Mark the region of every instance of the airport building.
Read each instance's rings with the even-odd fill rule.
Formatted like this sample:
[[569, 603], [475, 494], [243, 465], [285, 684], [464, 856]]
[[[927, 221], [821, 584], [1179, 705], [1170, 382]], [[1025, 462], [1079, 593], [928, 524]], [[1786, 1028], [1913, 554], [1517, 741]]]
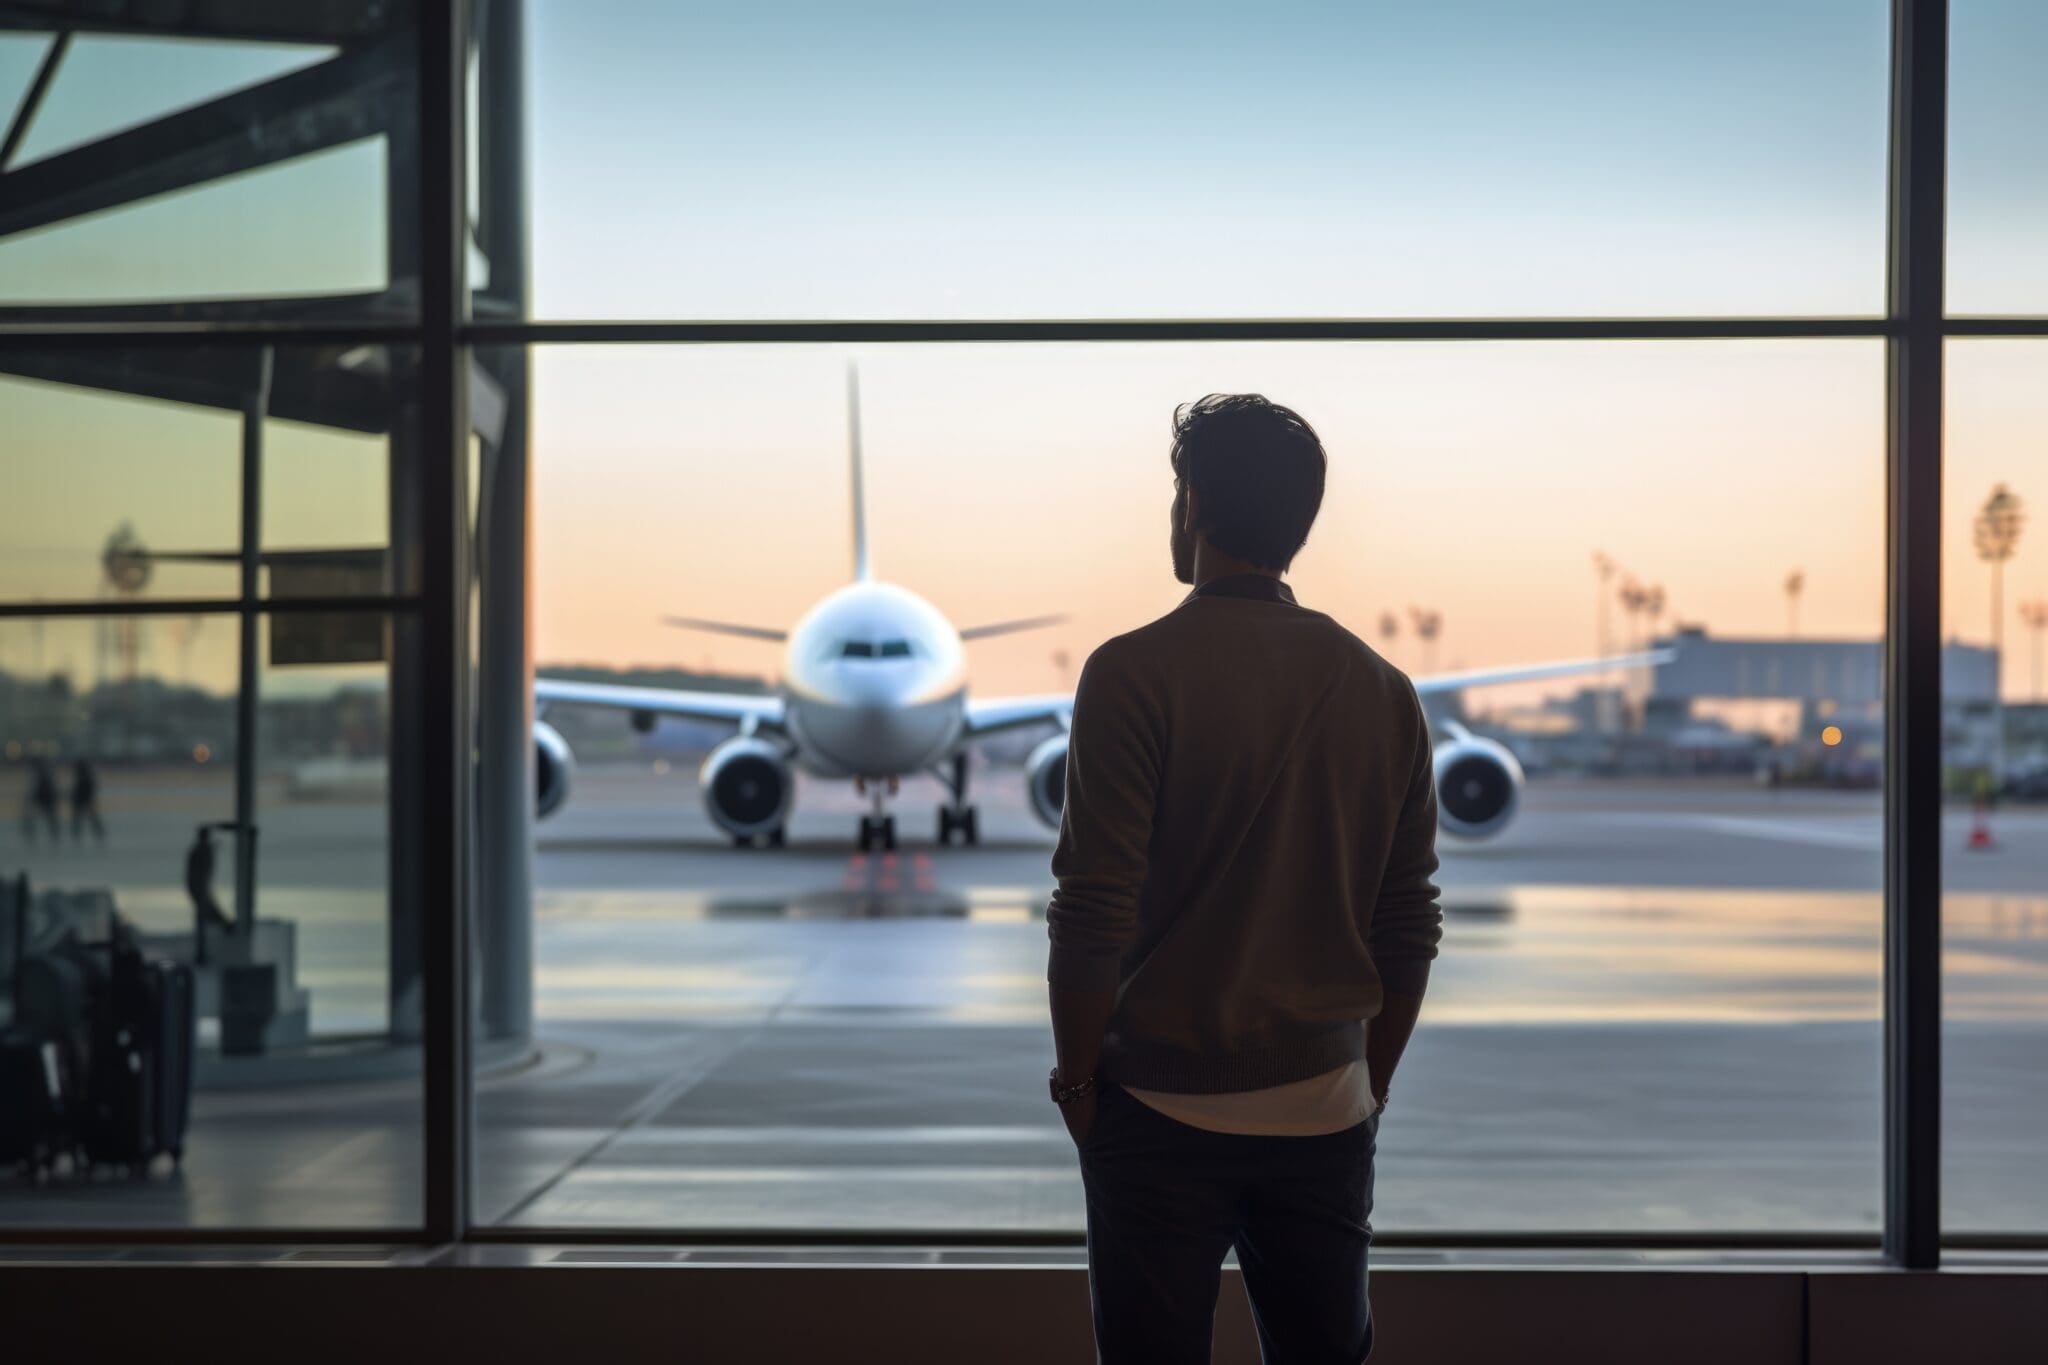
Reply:
[[[2010, 522], [1944, 563], [1942, 485], [2048, 438], [2012, 355], [2048, 374], [2048, 295], [1983, 307], [1943, 244], [1984, 191], [1983, 100], [2020, 128], [2048, 82], [2048, 27], [2029, 11], [1895, 0], [1791, 25], [1765, 0], [1682, 22], [1586, 6], [1564, 26], [1471, 4], [1465, 17], [1304, 15], [1287, 43], [1197, 14], [1094, 19], [1081, 61], [1064, 18], [461, 0], [0, 0], [0, 797], [0, 1282], [19, 1359], [208, 1356], [1001, 1360], [1087, 1358], [1087, 1236], [1074, 1149], [1046, 1097], [1045, 920], [1078, 662], [1105, 636], [1179, 600], [1156, 547], [1171, 404], [1222, 386], [1308, 392], [1333, 446], [1382, 452], [1415, 487], [1340, 472], [1301, 578], [1365, 634], [1364, 582], [1430, 577], [1587, 626], [1543, 575], [1628, 532], [1643, 560], [1667, 550], [1628, 488], [1790, 562], [1834, 541], [1703, 468], [1761, 442], [1792, 503], [1847, 485], [1875, 512], [1837, 538], [1886, 548], [1883, 641], [1673, 632], [1640, 659], [1417, 674], [1435, 725], [1446, 935], [1383, 1139], [1372, 1287], [1386, 1361], [1553, 1359], [1527, 1324], [1583, 1323], [1572, 1360], [2032, 1360], [2047, 1309], [2048, 816], [2018, 800], [1986, 824], [1958, 771], [2048, 797], [2048, 709], [2018, 702], [2001, 654], [1945, 634], [1938, 580], [2037, 565]], [[1724, 129], [1729, 91], [1828, 116], [1732, 189], [1659, 183], [1671, 167], [1745, 166], [1769, 126]], [[641, 580], [675, 578], [676, 626], [743, 652], [590, 654], [580, 627], [643, 628]], [[1486, 535], [1515, 536], [1481, 581], [1391, 496], [1439, 507], [1466, 496]], [[1316, 140], [1292, 189], [1250, 171], [1305, 130], [1413, 125], [1384, 162]], [[1216, 1360], [1259, 1358], [1237, 1260], [1225, 1271]], [[1484, 687], [1539, 678], [1576, 691], [1508, 713], [1470, 705]], [[1521, 113], [1441, 103], [1474, 70], [1502, 72]], [[1547, 427], [1565, 472], [1541, 489], [1502, 450]], [[1531, 195], [1557, 258], [1486, 237]], [[1357, 197], [1398, 163], [1425, 222]], [[1685, 108], [1616, 134], [1654, 88]], [[1783, 735], [1726, 717], [1749, 705], [1787, 708]], [[834, 701], [816, 680], [915, 678]], [[1507, 137], [1519, 165], [1459, 159]], [[1750, 227], [1703, 206], [1741, 196]]]

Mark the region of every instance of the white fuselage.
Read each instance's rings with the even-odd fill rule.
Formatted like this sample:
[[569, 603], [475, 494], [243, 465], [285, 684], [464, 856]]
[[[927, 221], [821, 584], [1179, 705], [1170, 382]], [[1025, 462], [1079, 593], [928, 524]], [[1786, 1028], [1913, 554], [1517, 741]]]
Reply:
[[917, 594], [891, 584], [864, 580], [839, 589], [818, 603], [792, 630], [786, 643], [782, 685], [789, 731], [796, 743], [795, 762], [811, 775], [842, 778], [883, 778], [911, 774], [933, 767], [958, 748], [965, 726], [966, 689], [963, 648], [959, 634], [943, 614]]

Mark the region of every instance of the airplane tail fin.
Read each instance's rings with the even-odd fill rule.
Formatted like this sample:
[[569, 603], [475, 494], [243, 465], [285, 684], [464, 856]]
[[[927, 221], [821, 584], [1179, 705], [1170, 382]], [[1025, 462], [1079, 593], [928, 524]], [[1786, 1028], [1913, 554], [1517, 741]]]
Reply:
[[853, 570], [856, 581], [869, 581], [872, 576], [869, 554], [866, 524], [861, 424], [857, 365], [849, 361], [847, 373], [848, 395], [848, 427], [850, 462], [853, 548]]

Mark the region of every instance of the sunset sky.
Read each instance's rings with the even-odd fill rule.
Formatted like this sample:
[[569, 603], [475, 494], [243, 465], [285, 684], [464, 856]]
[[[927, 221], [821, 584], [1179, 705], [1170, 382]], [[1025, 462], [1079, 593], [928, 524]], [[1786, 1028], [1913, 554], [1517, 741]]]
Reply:
[[[1875, 314], [1882, 309], [1887, 7], [1879, 0], [1660, 6], [1623, 3], [1216, 7], [656, 6], [538, 0], [530, 35], [535, 311], [557, 317]], [[1329, 503], [1296, 574], [1301, 595], [1376, 641], [1382, 610], [1442, 610], [1442, 668], [1584, 654], [1595, 647], [1594, 549], [1667, 589], [1673, 616], [1728, 635], [1783, 632], [1785, 573], [1805, 570], [1802, 634], [1874, 638], [1882, 622], [1882, 356], [1876, 342], [551, 348], [535, 361], [537, 643], [540, 659], [774, 669], [773, 647], [661, 628], [669, 611], [785, 626], [848, 573], [844, 366], [861, 365], [877, 570], [929, 597], [959, 624], [1065, 610], [1064, 627], [971, 646], [981, 691], [1057, 688], [1094, 643], [1172, 605], [1164, 542], [1167, 424], [1173, 405], [1213, 390], [1257, 390], [1303, 411], [1333, 457]], [[0, 300], [308, 292], [375, 287], [384, 277], [382, 149], [372, 142], [219, 188], [0, 243]], [[233, 543], [236, 435], [229, 416], [0, 380], [0, 430], [14, 495], [0, 502], [0, 596], [90, 596], [103, 537], [125, 518], [154, 546]], [[2048, 312], [2048, 5], [1964, 0], [1956, 5], [1951, 297], [1957, 312]], [[1946, 596], [1951, 631], [1986, 637], [1989, 580], [1969, 549], [1969, 516], [1999, 479], [2048, 516], [2048, 343], [1970, 342], [1952, 348]], [[238, 50], [165, 62], [150, 45], [81, 42], [24, 157], [304, 60], [305, 53]], [[382, 533], [382, 444], [274, 421], [265, 515], [271, 544], [356, 543]], [[2048, 526], [2034, 528], [2008, 572], [2007, 602], [2048, 595]], [[152, 592], [226, 592], [231, 572], [167, 568]], [[34, 62], [32, 42], [0, 40], [0, 105]], [[225, 628], [184, 644], [186, 666], [209, 671], [232, 642]], [[2016, 637], [2005, 675], [2009, 695], [2031, 691], [2028, 651]], [[0, 667], [26, 663], [19, 626], [0, 629]], [[1389, 651], [1411, 670], [1427, 662], [1405, 629]]]

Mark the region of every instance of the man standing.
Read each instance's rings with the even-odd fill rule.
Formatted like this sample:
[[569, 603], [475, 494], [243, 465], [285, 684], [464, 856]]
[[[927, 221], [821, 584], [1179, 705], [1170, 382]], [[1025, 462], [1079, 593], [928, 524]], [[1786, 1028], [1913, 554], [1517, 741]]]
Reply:
[[1194, 590], [1166, 617], [1103, 644], [1087, 661], [1077, 690], [1049, 923], [1051, 1008], [1057, 1055], [1051, 1090], [1079, 1152], [1086, 1196], [1091, 1295], [1100, 1361], [1207, 1362], [1223, 1255], [1235, 1247], [1267, 1362], [1359, 1362], [1374, 1341], [1366, 1274], [1376, 1137], [1394, 1071], [1414, 1026], [1442, 927], [1434, 877], [1436, 813], [1429, 728], [1409, 680], [1330, 617], [1298, 605], [1281, 577], [1306, 539], [1324, 493], [1326, 458], [1317, 434], [1296, 414], [1257, 395], [1212, 395], [1175, 413], [1171, 545], [1175, 576]]
[[27, 842], [34, 844], [38, 824], [47, 824], [52, 845], [61, 843], [58, 787], [54, 773], [47, 760], [38, 756], [31, 759], [29, 791], [23, 814], [23, 825]]
[[82, 756], [75, 760], [70, 794], [71, 808], [71, 831], [74, 842], [82, 842], [84, 829], [89, 823], [97, 844], [105, 845], [105, 830], [97, 805], [98, 782], [96, 773], [90, 762]]

